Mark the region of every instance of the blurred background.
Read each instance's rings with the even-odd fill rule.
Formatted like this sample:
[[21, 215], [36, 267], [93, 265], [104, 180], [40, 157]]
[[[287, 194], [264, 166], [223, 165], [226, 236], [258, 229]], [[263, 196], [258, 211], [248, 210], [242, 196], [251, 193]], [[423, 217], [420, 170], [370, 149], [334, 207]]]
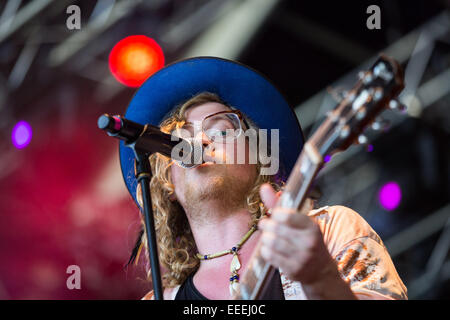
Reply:
[[[405, 113], [386, 111], [384, 115], [392, 128], [387, 132], [368, 131], [369, 146], [355, 146], [329, 160], [316, 181], [323, 193], [320, 204], [343, 204], [359, 212], [381, 236], [412, 299], [447, 299], [450, 295], [450, 261], [448, 257], [450, 241], [449, 162], [450, 114], [450, 0], [375, 1], [219, 0], [94, 0], [90, 1], [42, 0], [2, 0], [0, 7], [0, 299], [139, 299], [150, 289], [142, 265], [124, 268], [133, 247], [139, 227], [139, 212], [128, 193], [122, 179], [118, 159], [118, 143], [97, 128], [97, 119], [102, 113], [123, 114], [138, 85], [161, 66], [186, 57], [212, 55], [240, 61], [262, 72], [282, 91], [296, 112], [307, 138], [336, 104], [335, 96], [355, 83], [358, 72], [368, 67], [380, 52], [390, 55], [404, 65], [406, 86], [400, 100], [408, 107]], [[366, 27], [368, 5], [374, 4], [381, 8], [381, 28], [371, 30]], [[77, 264], [81, 270], [81, 289], [68, 290], [66, 268]]]

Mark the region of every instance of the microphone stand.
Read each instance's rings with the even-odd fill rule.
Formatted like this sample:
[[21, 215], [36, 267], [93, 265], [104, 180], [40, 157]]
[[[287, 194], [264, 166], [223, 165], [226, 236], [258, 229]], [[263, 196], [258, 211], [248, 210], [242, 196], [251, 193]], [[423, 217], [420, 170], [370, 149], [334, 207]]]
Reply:
[[[156, 239], [156, 235], [152, 203], [149, 184], [152, 177], [152, 173], [150, 163], [148, 158], [153, 152], [144, 151], [141, 147], [141, 143], [140, 139], [147, 129], [144, 130], [137, 140], [130, 144], [125, 143], [125, 146], [130, 147], [133, 151], [135, 155], [136, 173], [136, 178], [141, 187], [143, 203], [143, 212], [145, 220], [145, 228], [147, 239], [148, 252], [149, 256], [153, 287], [155, 300], [163, 300], [162, 284], [161, 279], [157, 246]], [[147, 148], [144, 150], [148, 150], [148, 141], [146, 144]]]
[[[108, 135], [124, 140], [124, 145], [132, 149], [135, 157], [136, 178], [141, 187], [143, 202], [143, 212], [145, 220], [145, 227], [152, 278], [155, 300], [163, 300], [163, 296], [160, 272], [153, 211], [149, 184], [152, 177], [151, 167], [148, 158], [153, 153], [158, 152], [164, 155], [171, 155], [172, 149], [179, 142], [174, 142], [170, 136], [166, 134], [162, 134], [159, 128], [148, 124], [144, 126], [125, 119], [121, 119], [118, 117], [112, 117], [107, 114], [103, 114], [98, 120], [98, 127], [103, 130], [107, 131]], [[188, 142], [184, 141], [190, 149], [188, 155], [192, 157], [192, 147]], [[137, 132], [140, 132], [137, 138], [135, 138]], [[126, 142], [130, 140], [134, 142]]]

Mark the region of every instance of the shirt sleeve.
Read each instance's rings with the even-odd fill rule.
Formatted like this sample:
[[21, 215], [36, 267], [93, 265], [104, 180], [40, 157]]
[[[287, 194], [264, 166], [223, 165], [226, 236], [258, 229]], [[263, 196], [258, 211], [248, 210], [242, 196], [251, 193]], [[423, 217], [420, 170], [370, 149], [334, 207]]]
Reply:
[[335, 258], [341, 277], [350, 285], [351, 289], [359, 299], [407, 299], [407, 290], [398, 275], [391, 259], [385, 247], [369, 237], [361, 237], [346, 244]]
[[154, 300], [154, 292], [152, 289], [151, 291], [147, 293], [144, 297], [141, 298], [141, 300]]
[[407, 299], [407, 290], [397, 272], [391, 258], [380, 237], [360, 215], [349, 208], [342, 206], [334, 206], [316, 210], [309, 214], [318, 224], [322, 232], [327, 249], [336, 262], [340, 275], [350, 286], [352, 290], [359, 299]]

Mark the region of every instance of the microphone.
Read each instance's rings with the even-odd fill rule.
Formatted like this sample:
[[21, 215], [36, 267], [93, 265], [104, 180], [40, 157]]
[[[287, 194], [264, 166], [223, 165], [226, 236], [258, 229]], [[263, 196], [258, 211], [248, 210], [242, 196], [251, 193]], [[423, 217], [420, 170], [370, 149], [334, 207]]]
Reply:
[[[148, 124], [142, 125], [117, 115], [113, 116], [106, 114], [102, 114], [98, 119], [97, 123], [99, 128], [105, 131], [108, 135], [124, 141], [126, 145], [133, 146], [136, 151], [150, 154], [157, 152], [163, 155], [171, 158], [184, 168], [192, 168], [196, 167], [202, 163], [201, 157], [203, 152], [203, 147], [200, 143], [196, 143], [177, 137], [178, 141], [172, 140], [172, 135], [162, 132], [159, 127]], [[199, 154], [201, 159], [197, 159]]]

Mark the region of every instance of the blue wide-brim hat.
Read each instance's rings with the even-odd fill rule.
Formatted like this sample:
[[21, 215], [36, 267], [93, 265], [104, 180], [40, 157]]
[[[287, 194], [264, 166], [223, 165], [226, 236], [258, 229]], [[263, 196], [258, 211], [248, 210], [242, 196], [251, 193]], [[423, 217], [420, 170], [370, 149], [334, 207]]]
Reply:
[[[158, 126], [161, 122], [173, 109], [199, 93], [206, 92], [215, 93], [224, 101], [231, 106], [238, 109], [261, 129], [268, 129], [268, 134], [270, 138], [270, 129], [279, 129], [279, 146], [280, 172], [281, 179], [286, 180], [296, 161], [302, 149], [304, 142], [304, 137], [298, 120], [294, 112], [278, 89], [262, 74], [240, 63], [216, 57], [196, 57], [179, 61], [166, 66], [147, 79], [137, 91], [128, 106], [124, 118], [142, 124], [149, 124]], [[137, 205], [136, 193], [137, 181], [135, 177], [133, 151], [121, 141], [119, 147], [120, 160], [123, 177], [129, 191]]]

